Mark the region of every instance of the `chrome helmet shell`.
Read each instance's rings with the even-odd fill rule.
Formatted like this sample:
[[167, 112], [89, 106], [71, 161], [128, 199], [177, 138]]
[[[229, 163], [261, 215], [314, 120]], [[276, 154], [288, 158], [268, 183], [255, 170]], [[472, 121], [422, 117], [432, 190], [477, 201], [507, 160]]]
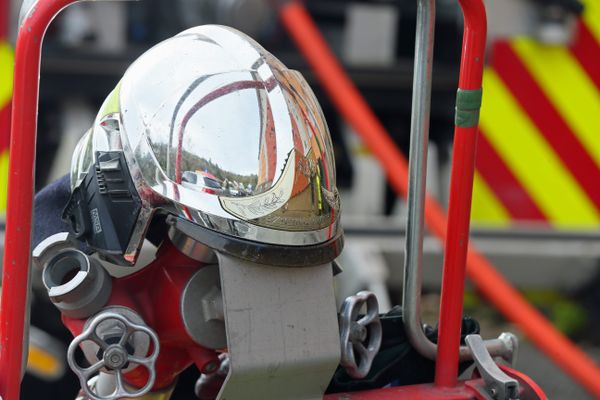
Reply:
[[[105, 250], [121, 264], [134, 264], [151, 220], [156, 213], [170, 214], [193, 224], [204, 232], [259, 248], [290, 249], [304, 248], [322, 253], [323, 257], [312, 258], [309, 264], [331, 261], [342, 249], [342, 233], [339, 224], [340, 203], [336, 185], [334, 157], [329, 131], [320, 107], [312, 91], [300, 73], [289, 69], [252, 39], [240, 32], [223, 26], [207, 25], [192, 28], [158, 44], [139, 57], [129, 68], [116, 88], [107, 98], [97, 116], [93, 127], [81, 140], [74, 155], [71, 170], [71, 184], [75, 193], [98, 162], [98, 155], [104, 152], [122, 153], [135, 192], [130, 197], [139, 204], [135, 221], [122, 236], [120, 249], [103, 249], [101, 245], [92, 246], [101, 253]], [[92, 237], [101, 219], [98, 215], [82, 238]]]

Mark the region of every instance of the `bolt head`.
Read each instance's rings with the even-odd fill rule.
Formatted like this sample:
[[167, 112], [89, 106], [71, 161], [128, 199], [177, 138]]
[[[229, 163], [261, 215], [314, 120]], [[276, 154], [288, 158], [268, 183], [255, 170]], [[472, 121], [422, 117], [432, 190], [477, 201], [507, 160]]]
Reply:
[[215, 372], [218, 368], [218, 364], [215, 362], [208, 362], [208, 363], [204, 365], [204, 373], [209, 374]]
[[117, 369], [121, 369], [127, 364], [128, 360], [128, 356], [126, 350], [122, 346], [116, 345], [110, 345], [106, 350], [103, 355], [103, 361], [107, 368], [116, 370]]
[[350, 341], [353, 342], [364, 342], [367, 338], [367, 328], [364, 326], [358, 323], [353, 323], [351, 327], [350, 334]]

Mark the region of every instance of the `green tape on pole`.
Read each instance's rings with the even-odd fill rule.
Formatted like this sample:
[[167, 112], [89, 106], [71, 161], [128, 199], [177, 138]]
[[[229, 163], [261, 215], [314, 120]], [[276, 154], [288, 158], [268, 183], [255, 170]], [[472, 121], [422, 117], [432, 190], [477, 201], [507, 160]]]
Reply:
[[479, 116], [482, 99], [482, 89], [472, 90], [458, 89], [457, 93], [455, 113], [455, 125], [459, 127], [465, 127], [465, 128], [477, 126], [479, 121]]

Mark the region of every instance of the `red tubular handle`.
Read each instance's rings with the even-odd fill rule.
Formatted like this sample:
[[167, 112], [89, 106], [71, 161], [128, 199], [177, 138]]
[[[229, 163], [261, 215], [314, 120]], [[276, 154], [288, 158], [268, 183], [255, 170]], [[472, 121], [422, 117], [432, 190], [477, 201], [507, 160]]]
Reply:
[[45, 31], [52, 20], [62, 9], [76, 0], [38, 1], [22, 22], [16, 45], [11, 132], [5, 245], [0, 306], [0, 394], [4, 400], [15, 400], [19, 398], [22, 362], [27, 359], [23, 353], [24, 334], [27, 299], [30, 255], [32, 207], [33, 199], [35, 152], [41, 46]]
[[[478, 126], [476, 121], [468, 127], [455, 126], [450, 186], [447, 227], [441, 296], [437, 362], [435, 383], [439, 386], [455, 386], [457, 382], [461, 325], [462, 319], [466, 261], [469, 238], [470, 217]], [[487, 25], [485, 9], [482, 0], [459, 0], [464, 16], [464, 31], [459, 82], [459, 89], [468, 90], [481, 90]]]
[[[325, 91], [339, 112], [361, 137], [381, 163], [390, 184], [399, 195], [406, 195], [408, 186], [408, 169], [406, 160], [351, 81], [329, 48], [314, 22], [302, 4], [293, 0], [280, 8], [280, 16], [284, 25], [292, 38], [311, 66]], [[513, 322], [545, 353], [596, 397], [600, 397], [600, 369], [589, 357], [557, 330], [532, 306], [494, 269], [493, 265], [471, 245], [466, 257], [466, 271], [473, 283], [500, 312], [509, 320]], [[429, 195], [426, 201], [425, 217], [429, 230], [444, 243], [446, 239], [447, 218], [441, 206]], [[465, 78], [481, 80], [481, 72], [473, 71], [465, 66], [461, 72]], [[467, 89], [478, 88], [464, 85]]]

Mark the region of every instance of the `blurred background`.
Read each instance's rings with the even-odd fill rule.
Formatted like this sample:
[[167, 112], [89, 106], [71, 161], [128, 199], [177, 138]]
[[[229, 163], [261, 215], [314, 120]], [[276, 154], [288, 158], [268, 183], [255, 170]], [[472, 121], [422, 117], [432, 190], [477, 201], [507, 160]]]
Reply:
[[[600, 229], [600, 6], [597, 0], [488, 0], [489, 35], [472, 214], [472, 238], [477, 246], [511, 282], [565, 334], [579, 343], [596, 361], [600, 360]], [[340, 299], [363, 288], [376, 292], [384, 311], [401, 302], [406, 207], [389, 186], [378, 162], [349, 126], [341, 119], [278, 19], [275, 2], [267, 0], [146, 0], [135, 2], [80, 3], [68, 8], [55, 20], [46, 37], [42, 58], [37, 150], [36, 189], [66, 174], [75, 145], [90, 125], [102, 101], [117, 83], [130, 63], [151, 46], [191, 26], [213, 23], [232, 26], [250, 35], [289, 67], [299, 70], [307, 79], [321, 102], [334, 142], [347, 245], [339, 261], [345, 272], [337, 279]], [[404, 153], [408, 154], [416, 7], [416, 1], [380, 1], [310, 0], [304, 3], [349, 75]], [[462, 16], [456, 0], [437, 0], [437, 12], [427, 190], [444, 205], [447, 199], [462, 30]], [[539, 351], [469, 284], [465, 296], [465, 312], [480, 320], [485, 338], [510, 330], [519, 336], [522, 344], [517, 367], [537, 381], [552, 399], [581, 399], [592, 398]], [[76, 381], [69, 373], [63, 376], [59, 358], [68, 335], [47, 305], [34, 299], [33, 322], [45, 332], [31, 332], [49, 353], [30, 356], [30, 370], [24, 386], [24, 398], [36, 398], [29, 391], [47, 381], [46, 397], [68, 399]], [[437, 317], [442, 259], [442, 246], [434, 237], [425, 237], [424, 321], [434, 323]], [[12, 1], [8, 44], [13, 44], [21, 1]], [[1, 47], [0, 73], [6, 74], [10, 66], [11, 52]], [[0, 140], [0, 175], [7, 169], [6, 139]], [[0, 208], [4, 208], [5, 176], [0, 179]]]

